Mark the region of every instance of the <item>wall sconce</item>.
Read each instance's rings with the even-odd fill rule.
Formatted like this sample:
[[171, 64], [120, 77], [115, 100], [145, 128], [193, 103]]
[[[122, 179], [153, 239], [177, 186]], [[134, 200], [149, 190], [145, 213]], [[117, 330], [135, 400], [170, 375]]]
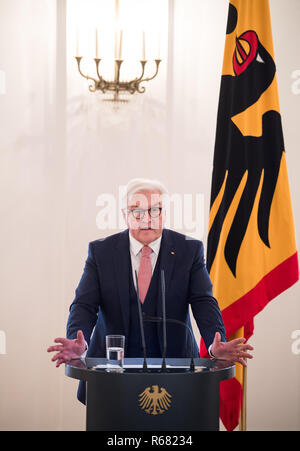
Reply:
[[[123, 30], [118, 29], [115, 33], [115, 44], [114, 67], [114, 80], [106, 80], [102, 74], [101, 76], [101, 58], [99, 58], [99, 48], [98, 31], [96, 28], [95, 37], [95, 60], [97, 78], [84, 74], [81, 68], [81, 63], [83, 56], [79, 55], [79, 37], [77, 34], [76, 43], [76, 58], [78, 70], [81, 76], [93, 82], [89, 86], [89, 92], [103, 91], [102, 93], [110, 92], [114, 95], [110, 98], [104, 98], [105, 101], [122, 102], [126, 102], [129, 100], [120, 97], [120, 93], [126, 93], [130, 94], [139, 93], [144, 93], [146, 89], [141, 84], [154, 79], [158, 73], [161, 60], [160, 55], [160, 44], [158, 40], [157, 58], [154, 59], [155, 67], [153, 75], [145, 77], [146, 64], [150, 61], [146, 59], [146, 34], [144, 30], [142, 33], [142, 56], [140, 60], [141, 70], [137, 77], [129, 81], [122, 81], [120, 76], [123, 62], [122, 56], [123, 36]], [[115, 19], [117, 25], [119, 22], [119, 0], [115, 0]]]

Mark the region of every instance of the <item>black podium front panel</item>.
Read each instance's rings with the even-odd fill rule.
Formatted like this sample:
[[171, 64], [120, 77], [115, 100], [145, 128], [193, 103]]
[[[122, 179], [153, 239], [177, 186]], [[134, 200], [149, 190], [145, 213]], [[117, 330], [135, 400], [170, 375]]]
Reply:
[[[66, 365], [66, 375], [87, 381], [87, 430], [118, 431], [178, 431], [219, 430], [219, 385], [220, 381], [234, 376], [234, 366], [224, 362], [207, 359], [195, 359], [196, 368], [194, 372], [190, 372], [188, 368], [168, 368], [165, 373], [153, 368], [145, 372], [138, 368], [127, 369], [122, 373], [108, 372], [104, 369], [95, 368], [96, 364], [103, 363], [103, 359], [86, 359], [84, 363], [76, 366]], [[179, 364], [186, 365], [188, 361], [180, 359], [167, 359], [167, 364]], [[133, 359], [125, 359], [125, 365], [129, 360], [132, 365]], [[150, 363], [157, 359], [149, 359]]]

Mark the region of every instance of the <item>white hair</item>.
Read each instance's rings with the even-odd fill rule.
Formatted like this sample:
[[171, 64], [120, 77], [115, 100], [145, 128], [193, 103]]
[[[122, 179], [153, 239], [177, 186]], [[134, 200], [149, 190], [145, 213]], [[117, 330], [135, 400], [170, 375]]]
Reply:
[[123, 202], [122, 202], [124, 209], [127, 205], [128, 198], [131, 198], [133, 194], [143, 191], [158, 191], [164, 198], [168, 193], [167, 189], [164, 184], [157, 180], [154, 180], [142, 178], [135, 178], [130, 180], [127, 185], [125, 190], [125, 194], [123, 198]]

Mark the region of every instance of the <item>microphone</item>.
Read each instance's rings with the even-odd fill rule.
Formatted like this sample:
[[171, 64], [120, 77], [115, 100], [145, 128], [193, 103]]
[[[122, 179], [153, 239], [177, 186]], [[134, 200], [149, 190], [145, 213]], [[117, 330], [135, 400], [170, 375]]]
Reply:
[[167, 348], [166, 327], [166, 315], [165, 294], [165, 280], [164, 271], [162, 268], [161, 273], [161, 281], [162, 299], [162, 303], [163, 323], [163, 349], [162, 358], [163, 356], [161, 370], [166, 372], [166, 354]]
[[192, 372], [195, 370], [194, 359], [195, 348], [194, 337], [193, 333], [189, 326], [186, 323], [179, 320], [167, 318], [152, 316], [148, 316], [144, 314], [143, 316], [143, 320], [145, 321], [152, 322], [158, 322], [156, 323], [162, 322], [167, 323], [165, 322], [171, 323], [178, 324], [186, 328], [189, 332], [190, 340], [192, 344], [192, 353], [190, 365], [190, 371]]
[[139, 317], [140, 326], [142, 341], [142, 345], [144, 357], [143, 366], [143, 371], [147, 372], [146, 371], [148, 370], [147, 366], [146, 355], [146, 347], [144, 330], [144, 326], [142, 317], [141, 302], [139, 297], [138, 278], [136, 270], [135, 272], [136, 284], [137, 298]]

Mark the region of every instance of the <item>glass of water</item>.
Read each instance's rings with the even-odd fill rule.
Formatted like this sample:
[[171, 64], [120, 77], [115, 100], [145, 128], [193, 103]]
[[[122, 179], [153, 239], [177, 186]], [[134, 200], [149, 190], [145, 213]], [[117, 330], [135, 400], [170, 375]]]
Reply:
[[106, 335], [106, 347], [107, 369], [110, 371], [123, 371], [124, 356], [125, 336], [121, 335]]

